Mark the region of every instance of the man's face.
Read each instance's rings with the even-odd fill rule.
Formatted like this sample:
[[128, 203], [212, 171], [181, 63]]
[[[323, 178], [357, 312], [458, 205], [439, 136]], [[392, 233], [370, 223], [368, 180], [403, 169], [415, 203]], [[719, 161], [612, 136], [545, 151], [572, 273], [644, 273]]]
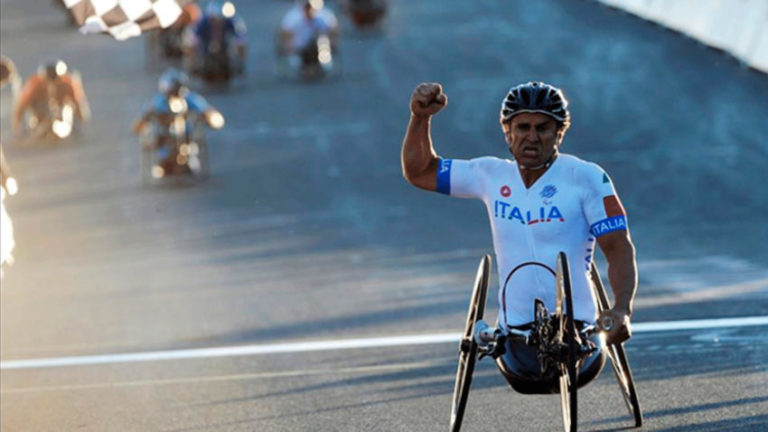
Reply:
[[562, 135], [558, 131], [558, 124], [552, 117], [538, 113], [522, 113], [517, 115], [503, 125], [507, 144], [516, 161], [521, 165], [530, 167], [544, 164], [550, 159], [562, 140]]

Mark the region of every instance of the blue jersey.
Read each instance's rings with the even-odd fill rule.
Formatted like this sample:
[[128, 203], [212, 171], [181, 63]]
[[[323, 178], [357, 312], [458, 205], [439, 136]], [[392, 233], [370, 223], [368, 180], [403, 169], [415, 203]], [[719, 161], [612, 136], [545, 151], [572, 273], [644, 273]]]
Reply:
[[[189, 112], [200, 114], [205, 112], [209, 107], [209, 105], [204, 97], [194, 92], [188, 92], [184, 97]], [[171, 111], [168, 97], [162, 93], [156, 93], [150, 107], [145, 108], [144, 112], [152, 112], [156, 114], [173, 114]]]
[[[226, 44], [230, 38], [234, 38], [239, 41], [245, 40], [246, 27], [243, 21], [235, 16], [230, 18], [224, 18], [223, 35], [223, 43]], [[203, 16], [195, 26], [194, 31], [195, 36], [201, 41], [204, 49], [206, 49], [213, 36], [213, 27], [211, 18], [208, 16]]]

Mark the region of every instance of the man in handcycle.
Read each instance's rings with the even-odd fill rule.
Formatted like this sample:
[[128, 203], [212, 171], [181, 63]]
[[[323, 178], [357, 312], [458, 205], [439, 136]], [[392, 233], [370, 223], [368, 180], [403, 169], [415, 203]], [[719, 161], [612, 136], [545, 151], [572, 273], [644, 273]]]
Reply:
[[[573, 308], [579, 342], [585, 354], [579, 363], [578, 387], [596, 378], [605, 363], [604, 347], [593, 325], [596, 321], [613, 324], [604, 329], [606, 344], [619, 344], [631, 337], [630, 319], [637, 282], [635, 251], [629, 232], [624, 208], [607, 173], [598, 165], [558, 151], [571, 121], [566, 98], [560, 89], [541, 82], [529, 82], [511, 88], [501, 104], [500, 122], [512, 159], [484, 157], [469, 160], [449, 159], [438, 156], [434, 149], [430, 130], [432, 117], [447, 105], [447, 97], [439, 83], [424, 83], [417, 86], [410, 99], [411, 116], [403, 142], [401, 163], [405, 179], [415, 187], [456, 197], [481, 199], [485, 204], [490, 218], [500, 286], [498, 294], [499, 311], [496, 334], [509, 335], [498, 339], [499, 347], [483, 346], [482, 338], [475, 337], [482, 350], [493, 355], [502, 374], [516, 391], [527, 394], [559, 393], [558, 377], [542, 366], [540, 348], [523, 336], [544, 322], [555, 308], [555, 263], [559, 252], [563, 250], [572, 262], [571, 280]], [[595, 242], [601, 247], [608, 264], [608, 277], [615, 299], [613, 307], [597, 315], [589, 278]]]
[[[144, 106], [141, 118], [134, 123], [133, 128], [134, 133], [138, 135], [142, 134], [148, 126], [153, 126], [151, 139], [143, 144], [144, 148], [155, 152], [158, 163], [153, 169], [157, 178], [174, 174], [193, 174], [192, 168], [189, 163], [180, 163], [179, 155], [182, 150], [177, 144], [180, 137], [185, 144], [194, 138], [200, 138], [193, 136], [196, 122], [200, 122], [215, 129], [223, 128], [225, 121], [223, 115], [202, 96], [189, 90], [188, 83], [188, 78], [186, 74], [174, 68], [168, 68], [158, 80], [158, 91], [149, 103]], [[189, 161], [184, 154], [182, 160]], [[181, 119], [181, 125], [176, 124]]]

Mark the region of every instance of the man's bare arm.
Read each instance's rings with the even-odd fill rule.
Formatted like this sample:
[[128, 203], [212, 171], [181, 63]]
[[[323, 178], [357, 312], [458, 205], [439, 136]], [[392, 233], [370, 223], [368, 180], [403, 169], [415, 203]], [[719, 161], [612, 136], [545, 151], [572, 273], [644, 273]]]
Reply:
[[16, 133], [20, 132], [22, 127], [22, 122], [24, 114], [34, 98], [37, 91], [39, 83], [37, 77], [31, 77], [24, 85], [13, 109], [12, 120], [12, 130]]
[[437, 187], [437, 172], [439, 160], [432, 143], [431, 134], [431, 117], [447, 105], [447, 97], [442, 91], [440, 84], [434, 83], [423, 83], [416, 87], [411, 97], [410, 105], [411, 115], [402, 145], [401, 162], [404, 178], [413, 185], [426, 190], [435, 191]]
[[608, 332], [606, 340], [609, 343], [619, 343], [631, 338], [630, 318], [633, 311], [633, 302], [637, 287], [637, 269], [635, 255], [635, 249], [628, 231], [621, 230], [606, 234], [598, 238], [598, 243], [606, 258], [608, 265], [607, 275], [614, 295], [614, 307], [602, 314], [612, 318], [615, 324], [613, 329]]
[[82, 81], [82, 78], [79, 72], [72, 72], [71, 87], [76, 105], [76, 110], [78, 117], [81, 121], [86, 121], [90, 119], [91, 112], [90, 107], [84, 88]]
[[142, 117], [135, 121], [132, 127], [133, 132], [138, 135], [141, 134], [143, 129], [148, 126], [151, 120], [155, 115], [155, 111], [153, 109], [149, 109], [142, 113]]

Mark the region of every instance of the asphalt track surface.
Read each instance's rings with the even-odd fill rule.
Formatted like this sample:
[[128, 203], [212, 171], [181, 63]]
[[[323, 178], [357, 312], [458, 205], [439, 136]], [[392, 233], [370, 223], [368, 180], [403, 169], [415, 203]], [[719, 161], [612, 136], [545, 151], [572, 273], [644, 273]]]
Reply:
[[[53, 367], [7, 368], [9, 362], [41, 359], [453, 333], [461, 330], [477, 260], [492, 249], [485, 211], [479, 203], [419, 192], [406, 184], [400, 176], [399, 153], [410, 91], [421, 81], [441, 81], [450, 99], [448, 108], [432, 121], [437, 151], [446, 157], [505, 156], [497, 119], [500, 99], [511, 84], [536, 78], [562, 86], [571, 100], [574, 122], [562, 150], [602, 164], [612, 175], [628, 212], [638, 255], [641, 281], [634, 320], [639, 323], [768, 315], [768, 169], [768, 78], [688, 39], [589, 1], [394, 1], [383, 33], [356, 33], [346, 21], [342, 43], [343, 77], [312, 85], [275, 78], [274, 30], [289, 1], [268, 0], [237, 3], [249, 27], [249, 75], [243, 89], [202, 92], [227, 116], [226, 129], [210, 134], [213, 178], [197, 187], [140, 187], [137, 142], [129, 127], [153, 92], [161, 66], [145, 64], [143, 39], [119, 43], [103, 36], [79, 36], [47, 1], [1, 0], [0, 47], [28, 76], [44, 56], [59, 55], [82, 72], [95, 116], [86, 131], [75, 142], [54, 146], [14, 145], [9, 130], [9, 96], [3, 91], [1, 138], [22, 190], [6, 204], [16, 227], [16, 261], [2, 282], [1, 426], [3, 431], [435, 431], [447, 429], [455, 368], [455, 342]], [[645, 413], [647, 431], [760, 431], [768, 422], [768, 338], [765, 325], [638, 332], [627, 346]], [[555, 396], [521, 396], [507, 387], [490, 361], [478, 364], [464, 431], [560, 430], [559, 402]], [[580, 428], [594, 431], [621, 430], [631, 424], [609, 370], [580, 392]], [[489, 316], [496, 310], [495, 296], [489, 295]]]

